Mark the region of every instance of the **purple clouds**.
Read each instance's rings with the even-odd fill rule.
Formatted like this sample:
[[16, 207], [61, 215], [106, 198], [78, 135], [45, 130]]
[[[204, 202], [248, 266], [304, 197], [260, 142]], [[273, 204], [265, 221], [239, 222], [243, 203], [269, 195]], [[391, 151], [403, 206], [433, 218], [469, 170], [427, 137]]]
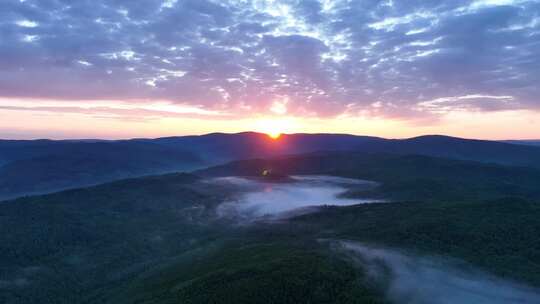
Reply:
[[13, 97], [64, 100], [120, 100], [127, 101], [162, 100], [241, 116], [256, 113], [272, 113], [322, 117], [368, 113], [373, 116], [411, 118], [457, 111], [494, 111], [508, 109], [540, 109], [540, 5], [539, 1], [497, 0], [455, 1], [259, 0], [237, 0], [221, 1], [199, 0], [134, 1], [120, 0], [5, 0], [0, 3], [0, 97]]

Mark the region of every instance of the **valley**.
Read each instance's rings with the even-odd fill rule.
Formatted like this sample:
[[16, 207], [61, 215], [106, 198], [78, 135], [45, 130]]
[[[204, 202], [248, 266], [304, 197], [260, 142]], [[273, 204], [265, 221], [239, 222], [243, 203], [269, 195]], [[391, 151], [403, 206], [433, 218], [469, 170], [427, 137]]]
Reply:
[[337, 0], [0, 0], [0, 304], [540, 304], [540, 0], [465, 0], [461, 1]]
[[[364, 249], [358, 249], [358, 257], [351, 259], [350, 250], [335, 250], [335, 243], [343, 240], [377, 248], [388, 248], [416, 256], [436, 256], [438, 261], [457, 262], [486, 276], [466, 277], [465, 285], [487, 284], [485, 278], [494, 277], [502, 293], [524, 296], [523, 304], [537, 301], [536, 288], [540, 287], [539, 244], [536, 236], [540, 230], [539, 184], [540, 170], [420, 156], [331, 152], [233, 162], [188, 174], [179, 173], [122, 180], [96, 186], [7, 201], [0, 205], [0, 240], [4, 245], [0, 250], [0, 300], [5, 303], [264, 303], [272, 302], [289, 303], [307, 302], [324, 303], [404, 303], [394, 296], [394, 288], [384, 280], [373, 280], [373, 269], [357, 261], [367, 254]], [[420, 263], [419, 270], [442, 274], [448, 271], [435, 265], [426, 271]], [[413, 285], [399, 288], [399, 295], [417, 289]], [[453, 285], [459, 276], [442, 282], [442, 286]], [[389, 267], [390, 278], [401, 273]], [[424, 276], [411, 281], [421, 285]], [[432, 297], [429, 293], [418, 297]]]

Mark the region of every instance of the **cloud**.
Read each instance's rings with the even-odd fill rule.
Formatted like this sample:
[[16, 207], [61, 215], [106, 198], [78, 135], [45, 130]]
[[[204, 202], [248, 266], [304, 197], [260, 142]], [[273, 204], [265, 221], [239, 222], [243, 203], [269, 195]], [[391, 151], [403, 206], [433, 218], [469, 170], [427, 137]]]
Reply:
[[369, 279], [383, 286], [389, 300], [393, 303], [441, 304], [448, 303], [490, 303], [494, 304], [501, 303], [538, 303], [540, 299], [540, 290], [498, 278], [475, 269], [463, 262], [448, 259], [423, 257], [406, 254], [393, 250], [369, 247], [357, 242], [347, 241], [338, 241], [334, 243], [335, 249], [345, 251], [355, 260], [361, 264], [366, 271]]
[[[540, 53], [540, 3], [536, 1], [487, 0], [469, 1], [432, 1], [258, 0], [249, 1], [173, 0], [114, 1], [94, 0], [71, 1], [5, 0], [0, 5], [0, 97], [69, 100], [166, 100], [173, 103], [199, 106], [209, 111], [222, 111], [242, 115], [275, 113], [275, 106], [287, 98], [286, 111], [289, 115], [321, 117], [365, 113], [396, 118], [414, 118], [462, 110], [539, 109]], [[504, 96], [509, 98], [499, 99], [485, 96]], [[464, 96], [484, 96], [480, 98], [460, 98]]]
[[128, 103], [120, 101], [97, 101], [93, 100], [85, 101], [71, 101], [53, 102], [45, 100], [37, 100], [29, 99], [12, 101], [14, 100], [0, 98], [0, 110], [40, 112], [62, 114], [83, 114], [90, 115], [97, 118], [112, 118], [122, 120], [138, 120], [166, 118], [181, 118], [185, 117], [209, 119], [225, 119], [232, 118], [228, 115], [215, 111], [211, 111], [188, 105], [177, 104], [161, 101], [150, 101], [144, 100]]
[[327, 176], [292, 176], [286, 181], [271, 182], [239, 177], [226, 177], [213, 179], [208, 182], [222, 184], [239, 188], [244, 193], [220, 205], [217, 210], [218, 215], [249, 222], [277, 218], [283, 218], [314, 211], [321, 206], [344, 206], [368, 203], [381, 203], [385, 201], [366, 198], [349, 199], [340, 197], [351, 184], [363, 189], [372, 189], [377, 183], [368, 181]]

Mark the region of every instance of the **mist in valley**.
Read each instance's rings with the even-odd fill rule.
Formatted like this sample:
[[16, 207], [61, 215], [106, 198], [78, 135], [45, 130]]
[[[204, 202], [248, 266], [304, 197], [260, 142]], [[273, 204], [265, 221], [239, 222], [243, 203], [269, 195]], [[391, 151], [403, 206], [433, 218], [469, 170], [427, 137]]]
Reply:
[[[367, 272], [367, 279], [384, 290], [386, 296], [392, 303], [407, 304], [439, 304], [462, 303], [480, 304], [517, 303], [540, 303], [540, 291], [517, 283], [507, 281], [474, 268], [463, 262], [441, 257], [424, 257], [407, 254], [394, 250], [369, 247], [357, 242], [347, 241], [334, 242], [334, 248], [346, 253], [355, 263]], [[218, 216], [236, 219], [241, 223], [270, 219], [284, 219], [305, 213], [317, 211], [320, 206], [346, 206], [384, 201], [365, 198], [348, 198], [343, 196], [348, 190], [369, 189], [377, 186], [375, 182], [327, 176], [293, 176], [277, 181], [268, 181], [261, 178], [232, 177], [216, 178], [210, 182], [236, 187], [238, 194], [217, 207]]]
[[263, 218], [281, 218], [317, 210], [321, 206], [346, 206], [367, 203], [383, 202], [379, 200], [364, 198], [348, 198], [341, 196], [349, 189], [369, 189], [375, 187], [376, 183], [368, 181], [328, 176], [293, 176], [284, 181], [271, 182], [260, 179], [237, 177], [216, 178], [212, 182], [228, 184], [238, 188], [240, 194], [219, 206], [217, 211], [220, 216], [231, 217], [246, 220], [255, 220]]
[[339, 241], [334, 243], [335, 249], [346, 253], [367, 272], [367, 278], [384, 287], [384, 291], [390, 301], [400, 304], [445, 304], [466, 303], [471, 304], [540, 303], [540, 290], [531, 288], [520, 284], [504, 280], [478, 270], [463, 262], [437, 257], [425, 257], [408, 254], [395, 250], [371, 247], [354, 241]]

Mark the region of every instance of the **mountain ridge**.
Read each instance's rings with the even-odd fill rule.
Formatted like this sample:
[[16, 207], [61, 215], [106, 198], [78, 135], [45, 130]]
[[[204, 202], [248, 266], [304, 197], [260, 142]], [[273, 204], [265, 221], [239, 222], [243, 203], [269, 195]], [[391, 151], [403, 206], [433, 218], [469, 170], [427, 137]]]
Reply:
[[507, 165], [540, 168], [540, 147], [492, 141], [459, 138], [442, 135], [426, 135], [403, 139], [387, 139], [379, 137], [324, 133], [312, 134], [307, 133], [283, 134], [277, 139], [272, 139], [266, 134], [254, 132], [240, 133], [213, 133], [202, 135], [166, 137], [150, 139], [112, 140], [0, 140], [0, 199], [11, 198], [32, 193], [45, 193], [125, 178], [171, 172], [201, 169], [237, 160], [303, 154], [321, 151], [356, 151], [375, 154], [380, 153], [404, 155], [420, 155]]

